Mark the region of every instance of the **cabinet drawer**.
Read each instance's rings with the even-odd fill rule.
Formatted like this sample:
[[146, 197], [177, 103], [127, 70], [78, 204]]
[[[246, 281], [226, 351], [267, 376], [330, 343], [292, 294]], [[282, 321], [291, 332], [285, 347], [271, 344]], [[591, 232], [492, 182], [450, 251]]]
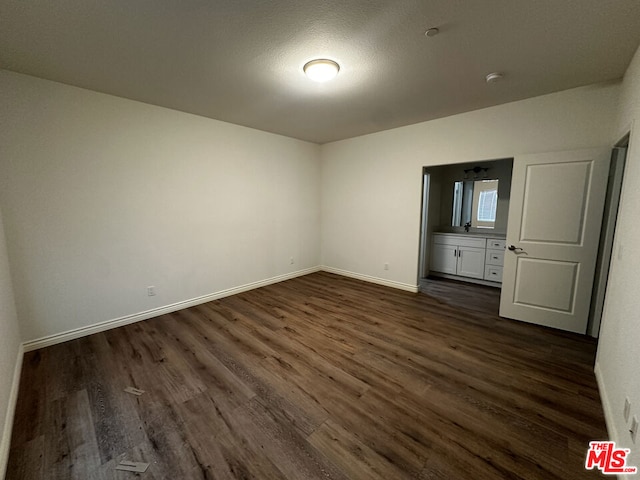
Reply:
[[504, 249], [506, 246], [506, 240], [502, 239], [488, 238], [487, 241], [487, 248], [490, 249]]
[[485, 274], [483, 279], [496, 282], [502, 282], [503, 267], [497, 266], [487, 265], [485, 269]]
[[486, 248], [486, 238], [478, 238], [462, 236], [453, 235], [449, 235], [433, 234], [433, 244], [449, 245], [453, 245], [458, 246], [465, 247]]
[[485, 257], [485, 262], [487, 266], [491, 265], [498, 266], [503, 266], [504, 262], [504, 251], [496, 250], [491, 250], [487, 249]]

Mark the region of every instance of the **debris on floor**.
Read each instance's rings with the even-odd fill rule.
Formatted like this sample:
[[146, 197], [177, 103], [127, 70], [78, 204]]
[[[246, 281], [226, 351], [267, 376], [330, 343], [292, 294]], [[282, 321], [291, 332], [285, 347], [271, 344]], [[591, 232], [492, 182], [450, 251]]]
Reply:
[[143, 473], [147, 470], [150, 464], [148, 463], [136, 462], [122, 461], [117, 465], [115, 469], [118, 470], [134, 472]]
[[145, 391], [134, 387], [128, 387], [124, 389], [125, 392], [138, 396], [139, 396], [145, 393]]

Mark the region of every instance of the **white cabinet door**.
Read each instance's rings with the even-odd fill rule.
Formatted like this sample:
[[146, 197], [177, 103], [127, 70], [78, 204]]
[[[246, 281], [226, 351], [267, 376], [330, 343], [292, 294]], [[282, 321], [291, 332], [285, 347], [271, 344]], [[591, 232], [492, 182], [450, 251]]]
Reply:
[[507, 235], [508, 250], [505, 255], [500, 312], [501, 316], [584, 334], [586, 332], [608, 174], [610, 148], [517, 156], [514, 161]]
[[436, 272], [452, 274], [457, 274], [457, 247], [453, 245], [433, 244], [431, 254], [430, 269]]
[[457, 275], [480, 279], [484, 279], [485, 255], [485, 249], [481, 248], [467, 247], [458, 247]]

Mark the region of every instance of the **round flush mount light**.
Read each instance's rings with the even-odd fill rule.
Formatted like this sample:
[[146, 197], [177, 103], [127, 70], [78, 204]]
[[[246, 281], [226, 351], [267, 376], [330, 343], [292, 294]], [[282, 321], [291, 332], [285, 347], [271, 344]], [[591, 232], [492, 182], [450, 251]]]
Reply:
[[494, 83], [500, 81], [504, 76], [502, 73], [498, 72], [492, 72], [486, 76], [486, 82], [489, 83]]
[[334, 61], [327, 59], [317, 59], [308, 62], [304, 65], [303, 70], [307, 77], [316, 82], [325, 82], [334, 78], [338, 73], [340, 69], [339, 65]]
[[436, 27], [432, 27], [425, 31], [425, 36], [430, 37], [436, 36], [439, 32], [439, 29]]

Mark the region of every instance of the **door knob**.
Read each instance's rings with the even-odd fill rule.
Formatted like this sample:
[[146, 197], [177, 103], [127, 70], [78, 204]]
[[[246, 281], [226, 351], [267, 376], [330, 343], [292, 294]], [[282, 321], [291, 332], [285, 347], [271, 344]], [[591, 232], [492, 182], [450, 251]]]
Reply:
[[515, 245], [512, 244], [508, 246], [508, 250], [516, 252], [518, 251], [522, 251], [524, 249], [515, 246]]

